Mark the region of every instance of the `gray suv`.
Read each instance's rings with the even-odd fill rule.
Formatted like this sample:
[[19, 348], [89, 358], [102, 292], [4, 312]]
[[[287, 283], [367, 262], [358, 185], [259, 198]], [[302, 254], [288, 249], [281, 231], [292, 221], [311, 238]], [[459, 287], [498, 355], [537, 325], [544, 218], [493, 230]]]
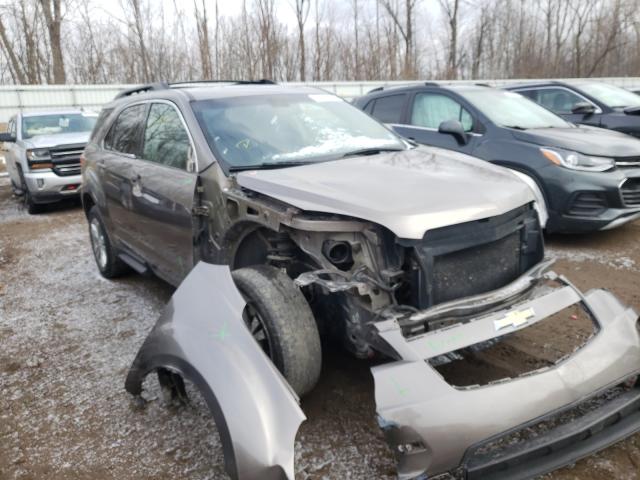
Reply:
[[38, 213], [44, 204], [56, 202], [68, 198], [77, 198], [81, 181], [80, 166], [82, 152], [97, 118], [95, 113], [74, 109], [39, 112], [21, 112], [9, 119], [8, 132], [0, 134], [0, 143], [4, 142], [2, 154], [5, 158], [14, 193], [24, 197], [29, 213]]
[[[469, 478], [521, 478], [545, 472], [598, 449], [640, 428], [640, 391], [632, 380], [640, 368], [640, 340], [636, 327], [637, 315], [603, 289], [582, 294], [565, 279], [548, 270], [533, 192], [510, 171], [453, 151], [412, 145], [352, 105], [319, 89], [245, 83], [241, 84], [157, 84], [126, 91], [104, 109], [84, 154], [82, 193], [95, 259], [102, 275], [111, 279], [127, 269], [153, 272], [179, 288], [135, 358], [124, 383], [127, 391], [142, 400], [144, 376], [155, 370], [168, 399], [185, 400], [184, 379], [196, 384], [216, 420], [230, 476], [239, 479], [294, 479], [294, 437], [304, 417], [297, 396], [310, 393], [320, 375], [322, 360], [321, 342], [341, 343], [358, 358], [379, 358], [372, 370], [379, 423], [397, 459], [400, 478], [419, 478], [461, 468]], [[581, 314], [594, 334], [543, 368], [539, 364], [515, 378], [476, 378], [464, 388], [438, 370], [543, 322], [577, 319]], [[598, 406], [572, 424], [556, 422], [554, 416], [587, 404]], [[530, 429], [532, 422], [546, 422], [539, 436], [512, 437]], [[615, 388], [620, 395], [597, 397]]]

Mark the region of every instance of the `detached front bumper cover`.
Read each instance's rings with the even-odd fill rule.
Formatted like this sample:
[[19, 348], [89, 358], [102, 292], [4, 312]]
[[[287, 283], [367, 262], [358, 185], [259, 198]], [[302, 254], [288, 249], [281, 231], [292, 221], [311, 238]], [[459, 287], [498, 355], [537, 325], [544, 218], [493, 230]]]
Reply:
[[128, 374], [125, 387], [132, 395], [141, 396], [144, 377], [152, 371], [157, 370], [164, 387], [172, 388], [176, 394], [184, 395], [183, 378], [190, 380], [198, 387], [214, 417], [223, 446], [226, 470], [233, 479], [246, 480], [294, 480], [294, 441], [299, 426], [306, 418], [298, 405], [298, 398], [250, 334], [244, 323], [242, 314], [246, 304], [235, 286], [228, 267], [202, 263], [198, 263], [175, 292], [170, 303], [142, 346]]
[[[609, 291], [593, 290], [583, 295], [563, 278], [564, 286], [551, 290], [541, 286], [535, 287], [528, 299], [510, 308], [460, 324], [408, 338], [403, 335], [401, 325], [394, 319], [377, 324], [379, 333], [398, 354], [401, 360], [373, 368], [376, 402], [380, 425], [397, 457], [399, 479], [416, 479], [441, 473], [461, 470], [466, 478], [499, 479], [530, 478], [572, 462], [640, 430], [640, 393], [637, 387], [581, 417], [527, 442], [496, 452], [487, 453], [485, 446], [496, 439], [575, 406], [599, 393], [632, 377], [640, 370], [640, 341], [636, 325], [638, 316], [633, 310], [624, 306]], [[597, 333], [580, 349], [551, 367], [483, 386], [457, 387], [450, 385], [427, 361], [432, 358], [525, 328], [579, 302], [589, 311], [598, 328]], [[551, 271], [548, 278], [557, 278]]]

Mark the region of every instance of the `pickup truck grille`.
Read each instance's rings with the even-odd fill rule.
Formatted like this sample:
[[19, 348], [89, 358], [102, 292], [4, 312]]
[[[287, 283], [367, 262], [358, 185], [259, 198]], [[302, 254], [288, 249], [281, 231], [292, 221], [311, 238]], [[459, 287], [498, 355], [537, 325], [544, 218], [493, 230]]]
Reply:
[[77, 175], [81, 173], [80, 156], [84, 149], [85, 144], [63, 146], [50, 149], [50, 154], [54, 165], [53, 172], [60, 176], [68, 176]]
[[622, 199], [626, 207], [627, 206], [640, 206], [640, 178], [629, 178], [622, 184], [620, 188]]

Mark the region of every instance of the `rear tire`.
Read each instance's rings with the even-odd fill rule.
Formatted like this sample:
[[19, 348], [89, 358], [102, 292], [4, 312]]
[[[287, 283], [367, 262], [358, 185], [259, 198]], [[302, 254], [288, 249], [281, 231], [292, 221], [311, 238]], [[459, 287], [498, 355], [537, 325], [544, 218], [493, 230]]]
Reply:
[[311, 391], [318, 381], [321, 371], [322, 357], [320, 339], [316, 322], [309, 305], [301, 291], [285, 273], [274, 267], [263, 265], [235, 270], [232, 274], [237, 287], [247, 302], [244, 317], [248, 327], [256, 340], [297, 394], [301, 396]]
[[97, 206], [94, 205], [90, 210], [88, 216], [90, 240], [96, 264], [102, 276], [108, 279], [115, 278], [122, 275], [128, 270], [128, 266], [117, 256], [117, 252], [113, 247], [99, 213]]

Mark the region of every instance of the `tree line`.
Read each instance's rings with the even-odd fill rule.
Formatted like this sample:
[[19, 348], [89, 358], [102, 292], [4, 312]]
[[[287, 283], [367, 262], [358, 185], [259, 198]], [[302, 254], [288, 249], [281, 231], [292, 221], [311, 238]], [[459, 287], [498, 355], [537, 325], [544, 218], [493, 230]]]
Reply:
[[229, 15], [218, 0], [117, 0], [106, 10], [100, 0], [6, 0], [0, 4], [0, 80], [1, 84], [130, 83], [208, 79], [272, 79], [278, 81], [309, 81], [522, 78], [608, 76], [640, 76], [640, 0], [241, 0], [241, 9]]

